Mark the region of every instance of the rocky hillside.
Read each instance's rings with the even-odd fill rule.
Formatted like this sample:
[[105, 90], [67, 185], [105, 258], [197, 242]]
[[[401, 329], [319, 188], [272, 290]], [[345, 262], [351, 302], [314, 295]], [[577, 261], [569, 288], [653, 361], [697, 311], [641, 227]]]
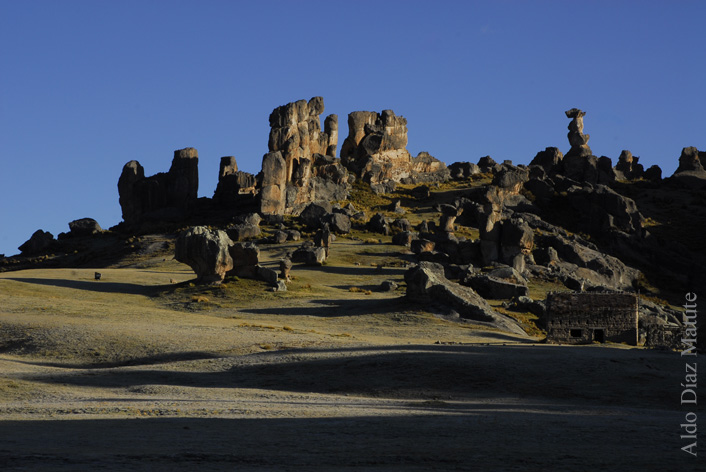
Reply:
[[[558, 148], [545, 148], [525, 165], [483, 157], [477, 163], [457, 162], [447, 166], [426, 152], [413, 158], [407, 150], [407, 120], [388, 109], [382, 112], [356, 111], [348, 116], [349, 133], [337, 158], [338, 118], [332, 114], [320, 123], [325, 104], [320, 96], [279, 106], [270, 116], [270, 138], [257, 176], [239, 171], [235, 157], [222, 157], [214, 198], [198, 198], [198, 151], [190, 148], [175, 151], [170, 171], [146, 177], [139, 161], [128, 161], [117, 181], [124, 222], [105, 231], [90, 217], [74, 221], [58, 238], [39, 229], [20, 249], [21, 255], [0, 260], [0, 271], [40, 267], [125, 267], [168, 254], [193, 267], [199, 282], [220, 283], [235, 275], [270, 281], [273, 289], [286, 290], [289, 270], [298, 264], [324, 265], [338, 238], [389, 245], [388, 255], [409, 266], [404, 283], [408, 299], [511, 332], [540, 333], [546, 290], [603, 291], [629, 291], [641, 294], [641, 326], [679, 327], [684, 293], [706, 287], [706, 251], [701, 243], [706, 225], [706, 171], [701, 163], [706, 154], [692, 147], [683, 148], [676, 173], [665, 179], [657, 165], [644, 170], [637, 156], [623, 150], [615, 165], [609, 157], [592, 155], [584, 129], [584, 112], [575, 108], [567, 111], [569, 151], [564, 155]], [[302, 246], [283, 258], [280, 273], [258, 267], [257, 245], [285, 243], [302, 239]]]

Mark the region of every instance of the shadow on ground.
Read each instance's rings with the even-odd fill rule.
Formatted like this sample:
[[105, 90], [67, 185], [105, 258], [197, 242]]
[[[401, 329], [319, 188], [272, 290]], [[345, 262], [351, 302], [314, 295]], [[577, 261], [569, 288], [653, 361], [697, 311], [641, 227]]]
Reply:
[[166, 286], [149, 286], [137, 284], [99, 281], [100, 280], [92, 281], [63, 279], [31, 278], [7, 277], [7, 280], [39, 285], [52, 286], [97, 292], [110, 293], [120, 293], [136, 295], [151, 295], [163, 289]]
[[[0, 466], [5, 470], [200, 470], [236, 470], [240, 471], [305, 470], [309, 471], [374, 470], [446, 471], [451, 470], [541, 470], [564, 471], [587, 470], [696, 470], [695, 460], [690, 462], [680, 450], [664, 438], [664, 416], [633, 418], [624, 412], [610, 415], [581, 412], [566, 414], [548, 409], [522, 411], [499, 402], [494, 409], [470, 409], [461, 415], [429, 414], [277, 419], [173, 418], [94, 420], [7, 421], [0, 432]], [[248, 405], [232, 405], [241, 409]]]
[[[574, 348], [553, 346], [523, 345], [505, 346], [412, 345], [401, 346], [322, 350], [293, 349], [224, 359], [221, 371], [175, 370], [149, 369], [155, 359], [143, 359], [144, 368], [116, 369], [94, 369], [82, 376], [71, 372], [25, 378], [34, 381], [92, 387], [120, 388], [151, 384], [207, 388], [251, 388], [310, 393], [344, 394], [403, 399], [441, 399], [461, 397], [486, 398], [505, 397], [533, 398], [545, 401], [569, 401], [609, 405], [668, 408], [673, 404], [674, 392], [663, 387], [680, 367], [678, 356], [634, 350], [602, 348]], [[133, 361], [131, 365], [140, 365], [139, 361]]]

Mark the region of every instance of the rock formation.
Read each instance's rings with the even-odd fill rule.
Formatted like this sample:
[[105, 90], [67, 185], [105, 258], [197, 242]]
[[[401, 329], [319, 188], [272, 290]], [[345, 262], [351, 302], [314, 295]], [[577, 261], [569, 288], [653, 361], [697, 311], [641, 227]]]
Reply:
[[33, 233], [29, 240], [28, 240], [20, 246], [18, 248], [23, 255], [28, 255], [38, 253], [43, 251], [50, 247], [51, 244], [56, 241], [52, 233], [44, 231], [40, 229]]
[[567, 118], [572, 119], [568, 127], [569, 131], [568, 138], [571, 148], [565, 157], [574, 156], [579, 156], [586, 157], [592, 155], [592, 151], [588, 145], [590, 135], [583, 133], [584, 126], [583, 119], [586, 113], [579, 109], [573, 108], [565, 112]]
[[323, 200], [328, 201], [346, 199], [348, 194], [348, 172], [335, 157], [338, 133], [337, 115], [331, 115], [325, 119], [325, 131], [321, 133], [320, 116], [324, 109], [323, 97], [314, 97], [308, 102], [301, 100], [276, 108], [269, 118], [271, 128], [268, 146], [270, 152], [263, 157], [262, 171], [259, 177], [261, 186], [260, 201], [260, 212], [269, 215], [298, 214], [308, 203]]
[[643, 177], [644, 173], [644, 167], [638, 163], [640, 157], [636, 156], [633, 156], [629, 150], [623, 150], [620, 155], [617, 163], [615, 167], [616, 178], [620, 180], [634, 180]]
[[256, 192], [256, 179], [254, 175], [246, 172], [239, 171], [235, 157], [231, 156], [221, 157], [219, 172], [218, 184], [213, 197], [214, 202], [222, 206], [231, 207], [237, 207], [247, 200], [251, 200], [254, 196]]
[[349, 134], [343, 143], [341, 149], [341, 159], [346, 168], [365, 181], [374, 185], [388, 181], [403, 182], [446, 181], [450, 174], [444, 163], [425, 152], [420, 153], [416, 158], [412, 158], [406, 147], [408, 141], [407, 134], [407, 121], [403, 116], [398, 116], [391, 110], [385, 110], [381, 113], [366, 111], [351, 112], [348, 117]]
[[222, 282], [227, 272], [233, 268], [233, 260], [229, 252], [232, 242], [225, 232], [220, 230], [212, 230], [203, 226], [197, 226], [184, 231], [177, 236], [175, 251], [175, 259], [190, 266], [196, 274], [198, 283], [216, 284]]
[[701, 188], [706, 186], [706, 171], [703, 166], [702, 159], [706, 159], [706, 152], [701, 152], [695, 147], [685, 147], [682, 151], [679, 161], [679, 166], [671, 178], [671, 180], [676, 182], [680, 185], [684, 185], [693, 188]]
[[412, 301], [420, 303], [439, 303], [451, 307], [463, 318], [484, 322], [496, 327], [516, 334], [525, 335], [524, 331], [517, 322], [508, 316], [495, 312], [489, 304], [471, 288], [462, 286], [447, 279], [444, 272], [444, 268], [441, 264], [430, 262], [421, 262], [418, 266], [414, 266], [405, 272], [405, 280], [407, 284], [406, 297]]
[[195, 148], [185, 148], [174, 152], [174, 156], [170, 170], [166, 173], [159, 173], [149, 177], [145, 177], [144, 168], [135, 160], [128, 162], [123, 168], [118, 184], [123, 220], [128, 224], [140, 223], [149, 219], [158, 220], [178, 220], [186, 216], [196, 203], [198, 190], [198, 154]]
[[90, 236], [102, 232], [102, 229], [96, 220], [91, 218], [83, 218], [76, 220], [72, 221], [68, 224], [70, 229], [70, 236]]

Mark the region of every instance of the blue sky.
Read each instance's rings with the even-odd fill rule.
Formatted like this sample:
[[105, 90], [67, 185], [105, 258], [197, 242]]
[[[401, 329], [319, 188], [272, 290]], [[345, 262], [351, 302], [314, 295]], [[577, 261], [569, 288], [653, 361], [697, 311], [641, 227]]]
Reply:
[[220, 156], [235, 155], [241, 170], [256, 173], [267, 150], [268, 116], [273, 108], [300, 99], [323, 95], [327, 113], [339, 114], [341, 144], [347, 134], [346, 117], [351, 111], [391, 109], [408, 119], [410, 153], [426, 151], [446, 162], [477, 161], [481, 156], [527, 164], [538, 151], [552, 145], [568, 151], [566, 110], [576, 106], [586, 111], [585, 124], [593, 153], [616, 159], [627, 148], [647, 166], [658, 163], [666, 176], [675, 170], [682, 147], [693, 146], [706, 151], [706, 38], [704, 31], [706, 1], [355, 1], [99, 1], [34, 1], [0, 0], [0, 253], [11, 255], [36, 229], [65, 233], [71, 220], [92, 216], [106, 229], [122, 220], [116, 184], [124, 163], [137, 158], [148, 175], [168, 170], [174, 150], [192, 146], [199, 150], [200, 196], [213, 196]]

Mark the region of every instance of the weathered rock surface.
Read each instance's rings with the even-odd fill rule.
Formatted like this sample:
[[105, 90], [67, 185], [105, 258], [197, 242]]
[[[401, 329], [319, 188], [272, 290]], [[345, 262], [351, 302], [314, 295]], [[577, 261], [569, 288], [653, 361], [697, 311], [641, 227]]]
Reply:
[[405, 280], [407, 284], [406, 297], [414, 302], [425, 303], [439, 303], [451, 307], [458, 312], [461, 317], [487, 323], [500, 329], [516, 334], [525, 335], [524, 331], [514, 319], [496, 312], [492, 308], [483, 298], [470, 288], [459, 285], [447, 279], [442, 264], [422, 261], [418, 266], [414, 266], [405, 272]]
[[185, 148], [174, 152], [174, 156], [170, 170], [166, 173], [161, 173], [145, 178], [144, 169], [137, 161], [130, 161], [124, 166], [118, 185], [120, 200], [124, 221], [129, 224], [139, 223], [148, 219], [165, 220], [177, 220], [186, 216], [196, 203], [198, 191], [198, 154], [195, 148]]
[[214, 230], [201, 226], [197, 226], [184, 231], [177, 236], [175, 251], [175, 259], [190, 266], [196, 274], [198, 283], [209, 283], [214, 284], [222, 282], [227, 272], [233, 268], [233, 260], [230, 254], [229, 250], [233, 243], [225, 232], [220, 230]]
[[320, 201], [343, 200], [348, 197], [348, 172], [335, 156], [338, 132], [337, 117], [333, 114], [325, 120], [325, 132], [321, 131], [319, 114], [323, 113], [324, 106], [322, 97], [314, 97], [308, 102], [301, 100], [276, 108], [270, 116], [271, 129], [268, 146], [270, 151], [263, 159], [263, 165], [260, 177], [261, 183], [260, 212], [268, 215], [297, 214], [310, 202]]

